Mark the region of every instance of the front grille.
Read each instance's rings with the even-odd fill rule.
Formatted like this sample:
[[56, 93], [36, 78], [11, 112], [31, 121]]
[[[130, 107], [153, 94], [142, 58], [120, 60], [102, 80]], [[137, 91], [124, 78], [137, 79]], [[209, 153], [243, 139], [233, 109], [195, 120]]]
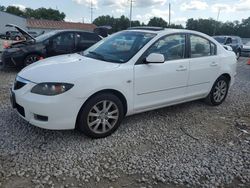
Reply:
[[23, 116], [24, 118], [25, 116], [25, 111], [23, 107], [16, 103], [16, 108], [19, 114]]
[[20, 89], [27, 84], [16, 80], [14, 84], [14, 90], [16, 90]]

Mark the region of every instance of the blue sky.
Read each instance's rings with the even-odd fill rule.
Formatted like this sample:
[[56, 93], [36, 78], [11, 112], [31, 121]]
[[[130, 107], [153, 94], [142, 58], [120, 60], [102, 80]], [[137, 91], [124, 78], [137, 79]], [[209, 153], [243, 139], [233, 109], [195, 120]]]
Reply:
[[[217, 18], [218, 11], [220, 8], [221, 12], [219, 19], [221, 21], [230, 21], [237, 20], [241, 21], [242, 18], [250, 17], [250, 0], [133, 0], [133, 20], [138, 20], [147, 23], [150, 18], [154, 16], [161, 17], [167, 21], [168, 21], [168, 3], [171, 3], [172, 7], [172, 23], [183, 24], [189, 18]], [[12, 5], [20, 6], [22, 8], [26, 7], [35, 8], [44, 7], [57, 9], [66, 13], [66, 21], [80, 22], [84, 19], [85, 22], [90, 22], [90, 2], [92, 2], [94, 8], [93, 13], [93, 19], [101, 15], [110, 15], [115, 17], [119, 17], [124, 14], [124, 15], [129, 16], [129, 0], [1, 0], [0, 4], [5, 6]]]

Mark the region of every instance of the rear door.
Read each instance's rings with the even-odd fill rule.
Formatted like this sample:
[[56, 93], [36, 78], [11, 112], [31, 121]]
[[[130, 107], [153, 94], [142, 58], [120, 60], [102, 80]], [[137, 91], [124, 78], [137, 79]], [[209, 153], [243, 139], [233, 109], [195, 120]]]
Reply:
[[202, 96], [210, 91], [212, 85], [217, 78], [219, 71], [219, 66], [220, 60], [217, 55], [216, 52], [216, 45], [212, 42], [205, 38], [197, 35], [192, 35], [191, 33], [190, 38], [190, 73], [188, 81], [188, 91], [189, 95], [194, 97], [198, 97]]
[[83, 51], [85, 50], [100, 40], [102, 39], [97, 35], [98, 34], [87, 32], [78, 32], [76, 33], [77, 47], [77, 51]]

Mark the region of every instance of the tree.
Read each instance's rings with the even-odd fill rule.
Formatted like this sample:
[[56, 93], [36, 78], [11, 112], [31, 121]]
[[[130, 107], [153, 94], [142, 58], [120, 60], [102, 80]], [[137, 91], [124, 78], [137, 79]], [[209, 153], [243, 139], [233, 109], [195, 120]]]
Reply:
[[199, 31], [205, 33], [209, 35], [214, 35], [218, 31], [221, 26], [221, 22], [218, 22], [210, 18], [211, 19], [198, 19], [196, 20], [192, 18], [190, 20], [189, 18], [186, 24], [186, 27], [187, 29]]
[[100, 16], [93, 21], [93, 25], [94, 24], [97, 26], [106, 26], [104, 25], [109, 26], [113, 27], [112, 28], [110, 32], [111, 33], [115, 32], [115, 28], [114, 28], [116, 20], [115, 19], [115, 18], [108, 15], [104, 16]]
[[65, 13], [61, 12], [60, 12], [57, 10], [49, 8], [48, 9], [44, 8], [40, 8], [36, 9], [32, 12], [30, 9], [30, 14], [32, 15], [31, 17], [38, 19], [44, 19], [51, 20], [60, 21], [64, 20], [66, 16]]
[[0, 5], [0, 11], [5, 11], [6, 7], [5, 9], [5, 6]]
[[20, 8], [15, 6], [8, 6], [5, 11], [8, 13], [9, 13], [19, 16], [24, 16], [25, 15], [24, 11], [20, 10]]
[[[119, 18], [115, 18], [108, 15], [104, 16], [100, 16], [93, 21], [94, 24], [98, 26], [102, 26], [107, 25], [112, 27], [112, 30], [111, 28], [110, 33], [113, 33], [118, 31], [127, 29], [130, 25], [130, 22], [128, 18], [123, 15]], [[140, 22], [137, 20], [131, 22], [132, 27], [139, 26], [140, 26]]]
[[137, 21], [132, 21], [131, 24], [132, 28], [133, 27], [141, 26], [140, 21], [136, 20]]
[[116, 25], [117, 31], [124, 30], [128, 28], [129, 28], [130, 24], [130, 22], [128, 18], [123, 15], [121, 17], [117, 19]]
[[169, 25], [167, 23], [164, 19], [157, 17], [153, 17], [153, 19], [152, 17], [148, 23], [148, 26], [161, 27], [165, 28]]
[[22, 16], [28, 18], [43, 19], [59, 21], [63, 21], [64, 20], [66, 16], [65, 13], [59, 11], [54, 9], [48, 8], [41, 8], [35, 9], [27, 8], [23, 11], [19, 9], [21, 8], [14, 6], [8, 6], [5, 10], [5, 7], [4, 6], [0, 6], [0, 10], [2, 10], [9, 13], [19, 16]]
[[179, 24], [175, 25], [177, 24], [173, 24], [166, 26], [169, 28], [182, 29], [183, 29], [185, 28], [181, 25], [177, 25]]
[[243, 19], [240, 23], [239, 21], [227, 22], [219, 22], [210, 18], [211, 19], [194, 19], [192, 18], [187, 20], [186, 27], [188, 29], [199, 31], [205, 33], [209, 35], [236, 35], [245, 38], [249, 38], [250, 36], [250, 17], [246, 19]]

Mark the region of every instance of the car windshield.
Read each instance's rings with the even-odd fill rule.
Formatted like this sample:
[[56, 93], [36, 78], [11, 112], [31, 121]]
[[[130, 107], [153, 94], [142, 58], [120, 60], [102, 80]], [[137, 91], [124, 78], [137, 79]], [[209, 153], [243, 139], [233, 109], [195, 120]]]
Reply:
[[49, 32], [48, 32], [37, 37], [34, 39], [38, 42], [41, 42], [49, 38], [57, 33], [57, 31], [51, 31]]
[[225, 42], [225, 37], [213, 37], [215, 40], [221, 44], [224, 44]]
[[153, 33], [140, 32], [130, 31], [124, 31], [111, 36], [105, 39], [104, 39], [95, 45], [83, 52], [83, 55], [92, 58], [110, 62], [119, 63], [124, 63], [128, 61], [130, 59], [147, 43], [154, 37], [157, 35]]

